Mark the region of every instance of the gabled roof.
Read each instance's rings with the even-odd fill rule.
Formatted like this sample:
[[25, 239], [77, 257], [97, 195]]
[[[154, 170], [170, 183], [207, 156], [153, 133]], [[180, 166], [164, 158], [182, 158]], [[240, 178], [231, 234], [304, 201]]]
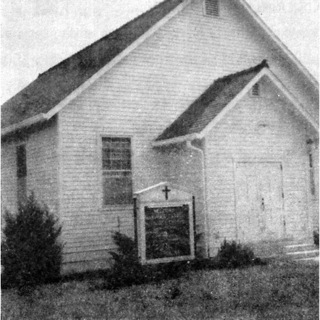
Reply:
[[182, 0], [168, 0], [163, 2], [116, 30], [58, 64], [41, 74], [29, 85], [13, 97], [3, 104], [1, 109], [2, 113], [1, 122], [2, 128], [15, 124], [48, 112], [107, 64], [164, 17], [180, 4], [184, 1]]
[[233, 100], [241, 91], [263, 68], [268, 67], [267, 61], [263, 60], [259, 65], [243, 71], [220, 78], [213, 82], [205, 92], [188, 107], [186, 111], [181, 114], [174, 122], [159, 135], [156, 141], [171, 139], [192, 134], [199, 133]]
[[[41, 74], [36, 80], [2, 105], [1, 110], [2, 136], [6, 134], [41, 121], [48, 120], [57, 113], [73, 99], [106, 72], [110, 69], [176, 14], [188, 5], [193, 0], [165, 0], [160, 4], [104, 37]], [[236, 0], [259, 26], [281, 50], [285, 55], [310, 82], [318, 90], [318, 82], [283, 44], [244, 0]]]
[[153, 141], [153, 146], [156, 147], [200, 139], [204, 138], [209, 131], [237, 104], [262, 77], [266, 76], [282, 94], [293, 107], [297, 114], [307, 121], [316, 132], [319, 132], [318, 124], [293, 95], [289, 91], [276, 76], [272, 73], [266, 60], [263, 60], [259, 65], [218, 79], [211, 84], [207, 90], [197, 99], [168, 127]]

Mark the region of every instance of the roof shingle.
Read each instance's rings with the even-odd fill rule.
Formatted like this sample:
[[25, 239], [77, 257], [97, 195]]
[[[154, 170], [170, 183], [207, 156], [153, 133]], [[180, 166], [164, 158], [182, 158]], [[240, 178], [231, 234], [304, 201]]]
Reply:
[[263, 60], [259, 65], [218, 79], [212, 83], [206, 91], [196, 100], [168, 127], [157, 137], [156, 141], [160, 141], [174, 138], [196, 133], [200, 133], [241, 91], [264, 67], [268, 67], [267, 61]]
[[2, 105], [1, 110], [1, 122], [2, 128], [4, 128], [40, 114], [48, 112], [81, 85], [146, 32], [154, 25], [163, 18], [184, 0], [168, 0], [163, 2], [111, 33], [56, 65], [45, 72], [40, 74], [38, 78]]

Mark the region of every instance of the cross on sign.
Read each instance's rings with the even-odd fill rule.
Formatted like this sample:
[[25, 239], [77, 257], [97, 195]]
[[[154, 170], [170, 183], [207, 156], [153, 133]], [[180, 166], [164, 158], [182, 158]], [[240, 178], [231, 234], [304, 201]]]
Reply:
[[166, 186], [164, 187], [166, 188], [161, 191], [165, 193], [165, 197], [167, 201], [168, 199], [168, 194], [171, 190]]

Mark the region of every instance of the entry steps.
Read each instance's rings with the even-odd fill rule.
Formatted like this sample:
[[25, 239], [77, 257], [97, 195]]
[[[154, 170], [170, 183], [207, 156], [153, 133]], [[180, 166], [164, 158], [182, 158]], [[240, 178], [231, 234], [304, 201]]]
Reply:
[[315, 261], [319, 262], [319, 248], [313, 244], [307, 243], [300, 243], [296, 244], [284, 245], [284, 250], [287, 257], [291, 258], [296, 261], [306, 262], [311, 261], [309, 262]]
[[264, 259], [273, 259], [282, 258], [291, 259], [295, 261], [306, 261], [315, 262], [319, 261], [319, 248], [313, 244], [313, 239], [303, 239], [299, 240], [285, 239], [284, 240], [266, 241], [260, 241], [262, 242], [248, 244], [249, 246], [254, 252], [257, 257]]

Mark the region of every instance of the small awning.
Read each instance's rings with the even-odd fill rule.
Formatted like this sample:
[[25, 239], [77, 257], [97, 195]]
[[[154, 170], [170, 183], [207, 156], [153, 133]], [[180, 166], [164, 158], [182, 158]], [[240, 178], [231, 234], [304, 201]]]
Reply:
[[262, 69], [269, 68], [267, 61], [263, 60], [259, 65], [218, 79], [212, 83], [206, 91], [196, 100], [168, 127], [156, 138], [155, 145], [163, 141], [174, 139], [179, 139], [180, 137], [191, 136], [196, 137], [196, 135], [202, 132], [207, 126], [248, 84]]

